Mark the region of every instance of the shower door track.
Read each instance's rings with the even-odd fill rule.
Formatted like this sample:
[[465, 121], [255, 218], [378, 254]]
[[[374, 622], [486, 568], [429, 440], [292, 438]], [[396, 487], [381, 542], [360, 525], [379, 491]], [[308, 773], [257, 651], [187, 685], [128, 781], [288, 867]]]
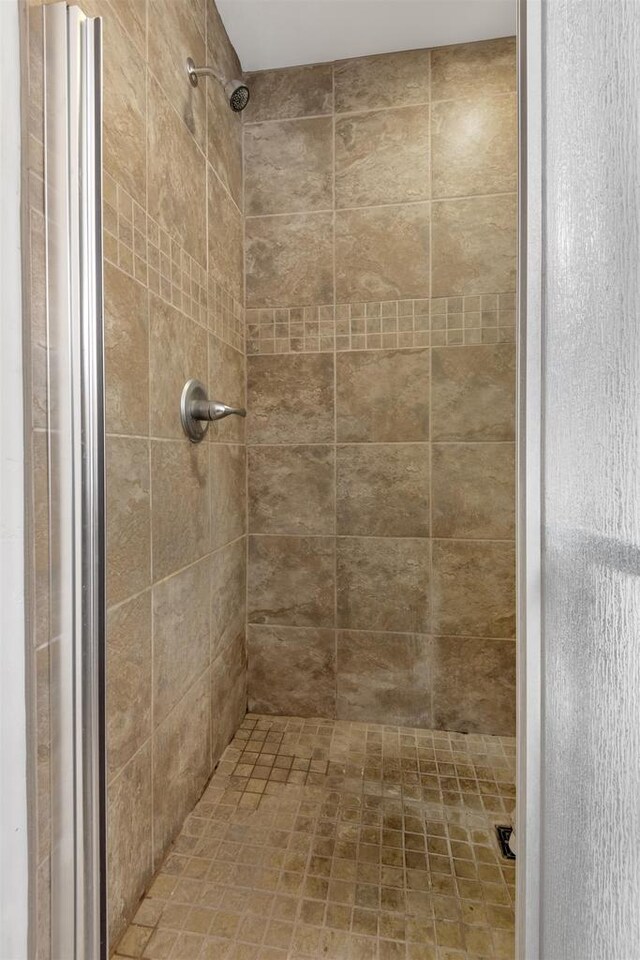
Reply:
[[51, 644], [51, 956], [57, 960], [102, 960], [106, 957], [105, 700], [105, 534], [102, 213], [102, 55], [101, 20], [88, 18], [77, 8], [59, 2], [45, 7], [45, 164], [47, 243], [47, 294], [50, 540], [50, 569], [54, 572], [50, 590]]

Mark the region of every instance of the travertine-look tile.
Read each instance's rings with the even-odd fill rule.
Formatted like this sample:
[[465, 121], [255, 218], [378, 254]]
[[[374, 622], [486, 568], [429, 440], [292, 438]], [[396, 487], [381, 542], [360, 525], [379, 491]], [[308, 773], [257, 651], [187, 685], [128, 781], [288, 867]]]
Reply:
[[106, 15], [109, 41], [104, 47], [104, 107], [103, 130], [104, 169], [141, 204], [145, 203], [147, 183], [146, 166], [146, 127], [147, 123], [146, 90], [147, 78], [145, 69], [141, 67], [138, 52], [118, 21], [109, 10], [100, 13]]
[[185, 82], [186, 60], [190, 56], [196, 64], [206, 63], [204, 35], [204, 20], [202, 4], [179, 2], [172, 0], [148, 0], [148, 58], [154, 73], [178, 114], [202, 151], [206, 150], [206, 83], [200, 83], [195, 89], [189, 82]]
[[208, 270], [236, 299], [241, 300], [243, 296], [243, 228], [241, 212], [223, 186], [209, 164], [207, 168], [208, 212]]
[[318, 64], [248, 73], [247, 78], [251, 92], [251, 98], [244, 112], [245, 122], [319, 115], [331, 113], [333, 108], [333, 69], [331, 64]]
[[117, 777], [108, 786], [108, 891], [109, 913], [109, 940], [114, 945], [130, 918], [130, 913], [150, 882], [153, 872], [151, 838], [152, 834], [151, 787], [151, 745], [148, 741], [133, 757]]
[[342, 538], [337, 539], [337, 606], [338, 626], [346, 629], [383, 631], [387, 630], [411, 633], [429, 633], [430, 555], [430, 541], [426, 539], [364, 537], [360, 538]]
[[517, 197], [512, 195], [436, 201], [432, 205], [432, 296], [439, 297], [514, 290], [516, 281], [516, 231]]
[[514, 344], [496, 344], [444, 347], [432, 349], [431, 438], [435, 441], [493, 441], [512, 440], [515, 436], [515, 373], [516, 357]]
[[286, 711], [295, 711], [296, 715], [333, 718], [335, 714], [336, 684], [336, 664], [335, 639], [333, 630], [250, 625], [248, 636], [248, 659], [249, 667], [248, 682], [249, 710], [264, 713], [279, 713], [286, 707]]
[[246, 460], [245, 447], [241, 445], [217, 443], [210, 445], [211, 534], [211, 546], [215, 549], [245, 534], [246, 517], [245, 512], [246, 490]]
[[335, 542], [333, 538], [324, 537], [249, 536], [249, 600], [248, 619], [250, 623], [262, 623], [298, 626], [331, 627], [334, 623], [334, 592]]
[[149, 427], [149, 403], [148, 392], [149, 370], [149, 327], [146, 288], [106, 261], [104, 267], [104, 323], [106, 428], [108, 432], [122, 434], [146, 435]]
[[336, 367], [337, 441], [342, 442], [372, 442], [428, 441], [429, 437], [429, 349], [412, 350], [358, 351], [336, 354]]
[[209, 589], [211, 604], [211, 662], [215, 660], [224, 648], [228, 646], [237, 636], [243, 634], [246, 618], [246, 540], [242, 538], [220, 548], [211, 556], [212, 573]]
[[332, 534], [335, 528], [335, 454], [332, 446], [316, 445], [253, 446], [248, 449], [248, 503], [250, 532], [265, 534]]
[[247, 216], [328, 209], [333, 205], [333, 120], [329, 117], [311, 118], [244, 124], [245, 200]]
[[499, 39], [434, 48], [431, 52], [431, 84], [432, 100], [446, 100], [508, 93], [516, 91], [516, 48], [514, 36]]
[[153, 579], [158, 580], [198, 559], [208, 552], [210, 544], [209, 501], [209, 447], [214, 445], [203, 443], [199, 445], [190, 444], [186, 439], [179, 441], [151, 441], [151, 471], [153, 494], [152, 530], [153, 554]]
[[135, 44], [139, 54], [144, 57], [146, 52], [146, 4], [142, 4], [134, 0], [110, 0], [110, 5], [115, 12], [129, 37]]
[[111, 605], [145, 589], [150, 584], [150, 494], [149, 449], [147, 440], [109, 437], [106, 442], [107, 534], [107, 568], [106, 583], [107, 603]]
[[480, 195], [515, 192], [517, 188], [517, 107], [515, 94], [505, 96], [468, 100], [446, 101], [433, 104], [431, 111], [432, 190], [434, 198]]
[[242, 115], [230, 109], [227, 95], [220, 84], [208, 82], [206, 88], [208, 118], [207, 127], [208, 147], [208, 161], [219, 178], [229, 191], [238, 207], [242, 209]]
[[433, 648], [434, 679], [433, 684], [433, 723], [438, 728], [474, 733], [490, 729], [501, 736], [512, 736], [515, 732], [515, 665], [516, 645], [513, 640], [448, 637], [434, 637]]
[[335, 105], [336, 113], [429, 102], [429, 80], [430, 50], [418, 50], [356, 58], [337, 62], [334, 67], [335, 85]]
[[328, 212], [272, 217], [248, 218], [245, 225], [245, 259], [247, 274], [246, 294], [248, 307], [274, 307], [333, 302], [333, 216]]
[[[240, 352], [215, 336], [209, 335], [209, 373], [207, 385], [210, 399], [214, 399], [235, 407], [246, 407], [245, 384], [245, 358]], [[211, 423], [209, 427], [210, 440], [244, 443], [246, 419], [233, 415], [220, 421]]]
[[56, 611], [50, 611], [51, 590], [50, 584], [49, 490], [48, 435], [43, 431], [34, 431], [32, 435], [32, 462], [31, 466], [33, 542], [33, 615], [32, 634], [34, 647], [50, 641]]
[[154, 725], [158, 725], [183, 696], [191, 685], [205, 670], [209, 664], [210, 654], [211, 608], [210, 590], [212, 566], [211, 558], [207, 557], [155, 585], [153, 589], [153, 648], [154, 660], [153, 693]]
[[338, 445], [337, 450], [337, 535], [405, 537], [429, 537], [429, 450], [427, 444], [363, 444], [359, 445]]
[[374, 111], [337, 117], [335, 131], [336, 207], [346, 207], [428, 200], [430, 193], [429, 106], [421, 105]]
[[389, 724], [395, 723], [428, 727], [431, 721], [431, 670], [430, 639], [424, 636], [404, 634], [338, 631], [337, 638], [338, 659], [337, 664], [337, 718]]
[[154, 798], [153, 821], [154, 862], [156, 862], [179, 831], [185, 818], [204, 789], [211, 770], [211, 678], [208, 670], [190, 689], [155, 731], [153, 739], [153, 780]]
[[159, 85], [150, 76], [148, 96], [149, 113], [147, 142], [148, 158], [148, 212], [182, 247], [202, 265], [206, 265], [206, 161], [186, 127], [167, 100]]
[[432, 535], [439, 538], [470, 539], [512, 539], [515, 534], [515, 451], [513, 443], [438, 443], [432, 445]]
[[433, 632], [437, 634], [509, 638], [515, 636], [515, 545], [509, 542], [458, 540], [434, 540], [432, 548]]
[[247, 381], [249, 410], [248, 423], [248, 442], [261, 443], [296, 442], [301, 443], [327, 442], [334, 440], [334, 355], [313, 354], [299, 355], [292, 354], [283, 356], [250, 356], [247, 361]]
[[247, 662], [244, 629], [234, 635], [211, 664], [211, 693], [212, 699], [211, 722], [212, 763], [216, 763], [242, 721], [247, 709]]
[[151, 651], [151, 591], [145, 592], [110, 610], [107, 616], [107, 760], [109, 776], [113, 775], [123, 767], [151, 734], [151, 678], [152, 674]]
[[207, 334], [204, 329], [151, 292], [149, 296], [150, 338], [150, 407], [149, 416], [151, 436], [179, 439], [185, 438], [180, 418], [180, 399], [185, 382], [193, 377], [207, 383]]
[[42, 862], [50, 855], [51, 841], [51, 732], [50, 659], [55, 650], [54, 644], [40, 647], [35, 654], [35, 696], [36, 718], [35, 740], [36, 754], [35, 758], [37, 833], [37, 847], [36, 856], [38, 864]]
[[336, 215], [336, 295], [339, 302], [358, 300], [391, 300], [406, 297], [426, 297], [430, 296], [429, 261], [430, 205], [426, 202], [337, 211]]

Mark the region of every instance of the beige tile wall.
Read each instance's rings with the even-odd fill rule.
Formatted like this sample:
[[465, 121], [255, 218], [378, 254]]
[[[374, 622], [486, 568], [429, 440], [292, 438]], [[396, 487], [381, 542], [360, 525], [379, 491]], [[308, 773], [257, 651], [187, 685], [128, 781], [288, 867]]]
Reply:
[[502, 734], [513, 733], [515, 709], [514, 500], [516, 161], [515, 45], [510, 39], [251, 74], [252, 99], [244, 122], [248, 386], [249, 704], [254, 710]]
[[[237, 76], [240, 68], [213, 3], [200, 0], [84, 0], [84, 11], [104, 18], [104, 207], [108, 550], [107, 588], [108, 758], [110, 935], [114, 943], [137, 907], [138, 901], [246, 711], [245, 586], [245, 439], [242, 421], [211, 426], [208, 441], [193, 447], [181, 433], [179, 396], [186, 378], [196, 376], [208, 384], [212, 395], [236, 406], [245, 404], [245, 360], [241, 124], [213, 82], [191, 88], [183, 67], [187, 55]], [[48, 616], [46, 342], [45, 321], [42, 96], [42, 16], [35, 2], [25, 18], [29, 115], [30, 336], [33, 401], [33, 614], [35, 699], [34, 738], [38, 787], [38, 957], [47, 957], [49, 817], [48, 764]]]

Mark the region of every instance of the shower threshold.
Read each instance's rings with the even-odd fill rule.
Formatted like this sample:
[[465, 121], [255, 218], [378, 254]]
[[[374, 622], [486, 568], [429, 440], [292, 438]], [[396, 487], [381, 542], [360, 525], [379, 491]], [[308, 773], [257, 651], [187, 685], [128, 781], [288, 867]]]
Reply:
[[509, 822], [515, 807], [515, 739], [508, 737], [469, 735], [396, 726], [248, 714], [224, 754], [202, 797], [191, 813], [118, 946], [115, 957], [155, 960], [471, 960], [478, 958], [514, 958], [515, 863], [501, 859], [495, 824]]

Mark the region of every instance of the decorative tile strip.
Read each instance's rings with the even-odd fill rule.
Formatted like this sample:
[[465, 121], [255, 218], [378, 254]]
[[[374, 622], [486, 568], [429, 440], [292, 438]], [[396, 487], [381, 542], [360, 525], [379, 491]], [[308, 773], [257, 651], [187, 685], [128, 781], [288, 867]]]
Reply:
[[242, 304], [238, 301], [170, 236], [126, 191], [109, 176], [104, 176], [104, 252], [105, 258], [186, 315], [241, 352], [245, 351], [244, 314]]
[[246, 310], [247, 354], [256, 354], [325, 352], [489, 343], [512, 341], [515, 335], [515, 293], [502, 293], [448, 298], [361, 302], [346, 304]]

